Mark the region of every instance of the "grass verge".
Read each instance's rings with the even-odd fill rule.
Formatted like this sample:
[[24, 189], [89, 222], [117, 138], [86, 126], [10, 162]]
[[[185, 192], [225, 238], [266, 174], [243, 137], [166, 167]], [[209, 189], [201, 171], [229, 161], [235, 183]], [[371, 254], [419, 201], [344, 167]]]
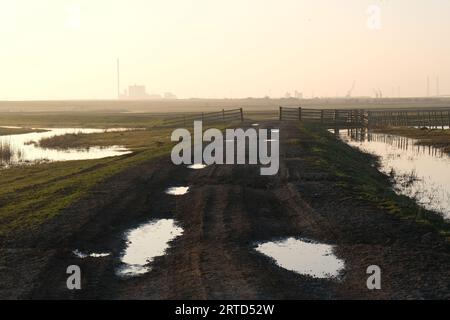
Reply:
[[450, 240], [450, 223], [437, 213], [426, 210], [417, 205], [415, 201], [405, 196], [396, 194], [393, 189], [392, 183], [389, 178], [378, 171], [379, 162], [377, 157], [360, 151], [344, 143], [337, 139], [330, 133], [320, 128], [312, 126], [299, 126], [303, 139], [295, 142], [300, 145], [312, 155], [311, 161], [319, 169], [337, 177], [338, 185], [346, 193], [353, 198], [367, 201], [379, 208], [406, 219], [411, 219], [419, 223], [430, 225], [442, 235]]

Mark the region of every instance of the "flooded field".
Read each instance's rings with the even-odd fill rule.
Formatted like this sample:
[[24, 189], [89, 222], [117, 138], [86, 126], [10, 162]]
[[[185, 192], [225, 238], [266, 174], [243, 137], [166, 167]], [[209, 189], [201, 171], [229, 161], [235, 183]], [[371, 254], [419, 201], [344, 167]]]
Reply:
[[127, 246], [121, 257], [122, 264], [117, 271], [117, 275], [127, 277], [137, 276], [148, 272], [152, 269], [147, 265], [156, 257], [164, 255], [166, 250], [169, 248], [169, 242], [182, 235], [183, 229], [177, 226], [175, 220], [169, 219], [162, 219], [160, 220], [156, 220], [140, 226], [127, 232], [126, 237]]
[[[53, 128], [47, 129], [43, 128], [44, 132], [35, 132], [31, 133], [0, 136], [0, 145], [2, 156], [0, 160], [0, 166], [7, 167], [19, 164], [27, 164], [39, 162], [65, 161], [76, 160], [98, 159], [107, 157], [118, 156], [130, 153], [130, 151], [121, 146], [99, 147], [93, 147], [81, 149], [49, 149], [40, 147], [38, 143], [41, 139], [68, 134], [85, 133], [101, 133], [107, 131], [103, 129], [73, 128]], [[107, 129], [108, 132], [119, 131], [124, 131], [128, 129], [116, 128], [118, 129]]]
[[274, 259], [279, 266], [288, 270], [316, 278], [338, 278], [344, 267], [344, 261], [337, 258], [333, 253], [333, 246], [319, 243], [305, 239], [288, 238], [282, 241], [268, 242], [259, 244], [255, 250]]
[[396, 192], [412, 198], [418, 203], [427, 209], [438, 212], [448, 219], [450, 219], [450, 157], [440, 149], [429, 146], [423, 146], [416, 144], [417, 140], [400, 136], [378, 133], [350, 133], [346, 130], [341, 130], [340, 135], [341, 139], [350, 145], [358, 148], [366, 152], [379, 156], [381, 163], [381, 171], [389, 175], [394, 179]]

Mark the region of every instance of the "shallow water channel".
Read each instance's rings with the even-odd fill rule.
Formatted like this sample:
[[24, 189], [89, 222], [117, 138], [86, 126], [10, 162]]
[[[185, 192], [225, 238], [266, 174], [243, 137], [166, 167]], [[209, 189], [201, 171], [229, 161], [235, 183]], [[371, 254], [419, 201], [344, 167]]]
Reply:
[[[47, 129], [43, 128], [44, 132], [35, 132], [31, 133], [0, 136], [0, 146], [7, 146], [11, 151], [11, 156], [6, 159], [0, 159], [0, 166], [4, 166], [8, 167], [13, 165], [49, 161], [64, 161], [77, 160], [98, 159], [107, 157], [118, 156], [132, 152], [121, 146], [97, 147], [93, 147], [78, 149], [49, 149], [39, 147], [37, 143], [42, 139], [68, 134], [83, 133], [100, 133], [105, 132], [105, 129], [71, 128], [51, 128]], [[129, 130], [124, 128], [106, 129], [107, 132], [120, 131], [124, 131]]]
[[339, 134], [341, 139], [350, 145], [358, 148], [363, 151], [376, 155], [380, 157], [381, 166], [380, 170], [384, 173], [393, 176], [395, 183], [395, 189], [397, 193], [413, 198], [419, 204], [425, 208], [431, 210], [441, 213], [445, 218], [450, 219], [450, 156], [445, 153], [441, 150], [430, 146], [425, 146], [417, 145], [417, 140], [394, 135], [377, 133], [353, 133], [346, 130], [341, 130]]

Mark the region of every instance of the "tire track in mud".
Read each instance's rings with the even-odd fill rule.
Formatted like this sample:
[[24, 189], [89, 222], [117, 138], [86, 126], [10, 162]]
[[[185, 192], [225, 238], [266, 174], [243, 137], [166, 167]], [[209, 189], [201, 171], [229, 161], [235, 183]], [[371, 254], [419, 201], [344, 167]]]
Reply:
[[[35, 298], [136, 299], [269, 299], [418, 298], [437, 296], [449, 297], [450, 288], [436, 280], [448, 279], [450, 260], [444, 249], [433, 248], [434, 243], [421, 243], [423, 234], [430, 231], [391, 216], [374, 208], [369, 204], [348, 199], [334, 186], [330, 176], [313, 168], [304, 157], [309, 155], [299, 146], [288, 144], [289, 139], [302, 139], [296, 124], [275, 123], [263, 123], [264, 127], [281, 127], [280, 170], [278, 176], [260, 177], [258, 167], [245, 165], [209, 166], [201, 170], [192, 170], [182, 166], [174, 166], [168, 156], [156, 159], [120, 173], [94, 189], [89, 196], [75, 204], [39, 230], [26, 235], [19, 235], [10, 242], [17, 248], [39, 248], [47, 251], [26, 251], [35, 258], [24, 255], [6, 257], [23, 266], [28, 260], [38, 267], [33, 279], [28, 278], [26, 283], [18, 281], [16, 292], [11, 286], [18, 278], [10, 275], [5, 278], [9, 285], [6, 293]], [[345, 260], [347, 269], [341, 282], [304, 276], [286, 270], [276, 265], [272, 259], [255, 252], [255, 243], [287, 237], [305, 237], [337, 246], [337, 255]], [[153, 259], [150, 272], [136, 278], [120, 279], [113, 273], [124, 245], [123, 233], [128, 229], [157, 218], [175, 219], [184, 230], [184, 234], [172, 241], [166, 255]], [[382, 292], [370, 292], [365, 288], [367, 264], [379, 264], [387, 268], [382, 275], [387, 280]], [[69, 292], [65, 287], [66, 276], [65, 269], [70, 264], [80, 264], [84, 275], [83, 290], [77, 293]], [[88, 251], [110, 251], [112, 256], [102, 259], [76, 259], [70, 251], [76, 248]], [[179, 197], [165, 195], [163, 190], [172, 186], [191, 186], [190, 193]], [[435, 273], [424, 275], [429, 267], [434, 267]], [[38, 284], [29, 289], [23, 287], [30, 283]]]

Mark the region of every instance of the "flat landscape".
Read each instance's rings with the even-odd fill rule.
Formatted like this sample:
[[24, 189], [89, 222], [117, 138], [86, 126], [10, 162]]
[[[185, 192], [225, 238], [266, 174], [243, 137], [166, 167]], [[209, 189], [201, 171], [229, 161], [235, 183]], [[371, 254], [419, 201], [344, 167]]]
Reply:
[[[67, 134], [41, 141], [47, 149], [86, 149], [96, 146], [118, 145], [132, 152], [121, 156], [85, 160], [49, 162], [14, 166], [0, 170], [0, 299], [315, 299], [450, 299], [450, 225], [443, 215], [422, 207], [413, 199], [394, 191], [392, 178], [380, 171], [380, 159], [347, 144], [322, 127], [293, 121], [278, 121], [276, 108], [259, 113], [250, 111], [243, 122], [223, 123], [218, 128], [251, 128], [257, 123], [259, 128], [280, 129], [280, 170], [276, 176], [261, 176], [256, 165], [211, 165], [197, 170], [173, 164], [170, 158], [172, 129], [162, 125], [169, 114], [141, 113], [50, 111], [0, 114], [0, 125], [28, 128], [98, 128], [103, 132]], [[259, 244], [288, 238], [305, 239], [332, 246], [334, 256], [345, 264], [337, 277], [314, 277], [283, 268], [280, 263], [256, 250]], [[153, 221], [174, 221], [183, 233], [169, 241], [167, 250], [150, 260], [142, 274], [123, 277], [118, 271], [123, 265], [121, 258], [132, 243], [125, 240], [130, 231]], [[68, 291], [66, 267], [78, 264], [82, 271], [82, 290]], [[382, 271], [382, 290], [368, 290], [366, 269], [371, 265], [378, 265]], [[188, 193], [175, 196], [167, 193], [170, 187], [188, 187]], [[108, 128], [127, 128], [132, 130], [108, 132]], [[0, 135], [15, 134], [9, 130]]]

